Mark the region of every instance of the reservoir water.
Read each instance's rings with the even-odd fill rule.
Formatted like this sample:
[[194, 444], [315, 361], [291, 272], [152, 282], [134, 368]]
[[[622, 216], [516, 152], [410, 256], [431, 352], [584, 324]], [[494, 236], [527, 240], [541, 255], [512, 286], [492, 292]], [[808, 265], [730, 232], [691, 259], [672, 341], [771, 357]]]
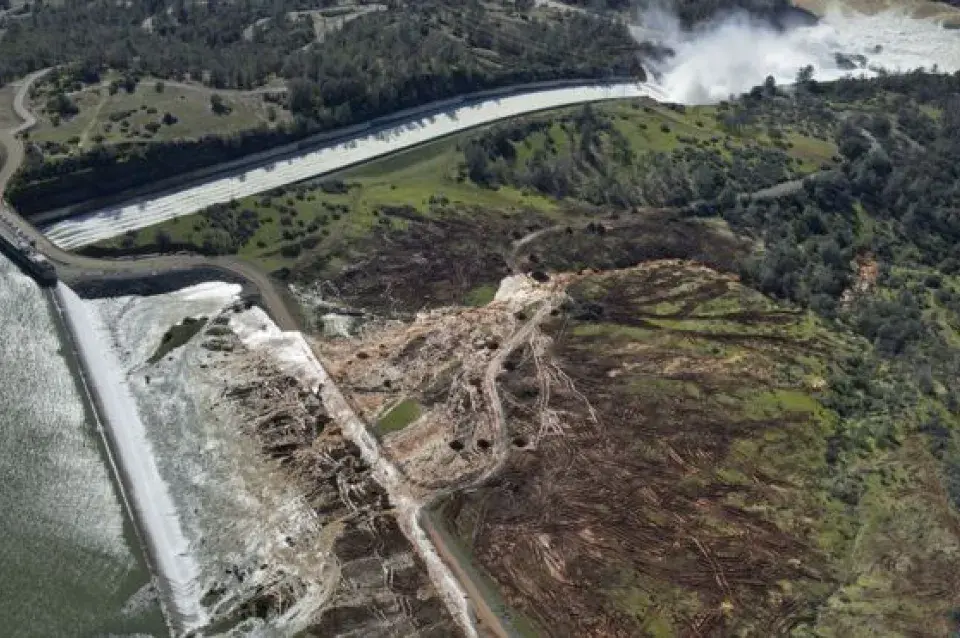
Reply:
[[167, 634], [152, 579], [115, 482], [93, 416], [85, 403], [45, 293], [0, 255], [0, 431], [0, 633], [7, 637], [130, 636], [163, 636]]

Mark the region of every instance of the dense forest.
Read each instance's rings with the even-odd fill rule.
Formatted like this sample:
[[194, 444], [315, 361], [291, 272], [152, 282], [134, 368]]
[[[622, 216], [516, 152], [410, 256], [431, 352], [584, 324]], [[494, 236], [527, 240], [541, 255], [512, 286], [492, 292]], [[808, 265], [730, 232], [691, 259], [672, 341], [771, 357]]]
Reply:
[[[287, 104], [297, 120], [286, 127], [242, 132], [230, 139], [213, 137], [165, 144], [127, 144], [93, 149], [69, 158], [29, 162], [11, 184], [7, 196], [26, 214], [117, 192], [129, 187], [225, 161], [314, 133], [343, 126], [443, 98], [479, 90], [545, 80], [623, 76], [642, 78], [645, 50], [632, 39], [624, 25], [585, 15], [555, 16], [551, 19], [532, 18], [507, 1], [498, 10], [482, 2], [455, 3], [450, 0], [425, 0], [399, 10], [372, 11], [315, 41], [309, 17], [291, 18], [289, 12], [302, 8], [295, 3], [263, 5], [257, 3], [180, 5], [167, 12], [163, 3], [68, 2], [62, 6], [39, 6], [28, 19], [12, 23], [0, 43], [0, 79], [11, 79], [36, 68], [69, 61], [78, 81], [96, 82], [105, 67], [122, 70], [131, 76], [150, 75], [164, 78], [201, 79], [218, 88], [250, 88], [275, 75], [289, 79]], [[150, 29], [141, 26], [149, 18]]]
[[[323, 102], [336, 106], [361, 89], [378, 100], [448, 82], [491, 83], [498, 75], [541, 74], [547, 69], [561, 69], [569, 75], [603, 67], [608, 74], [637, 68], [636, 46], [624, 26], [581, 14], [548, 19], [532, 17], [516, 9], [513, 2], [490, 3], [437, 0], [372, 5], [383, 9], [321, 32], [304, 10], [318, 11], [316, 4], [298, 0], [190, 3], [140, 0], [120, 4], [103, 0], [69, 0], [62, 4], [37, 4], [26, 18], [7, 21], [5, 35], [0, 41], [0, 82], [6, 82], [34, 70], [57, 64], [74, 63], [87, 68], [112, 68], [167, 78], [201, 80], [216, 88], [253, 88], [273, 76], [333, 85]], [[320, 8], [338, 3], [325, 0]]]

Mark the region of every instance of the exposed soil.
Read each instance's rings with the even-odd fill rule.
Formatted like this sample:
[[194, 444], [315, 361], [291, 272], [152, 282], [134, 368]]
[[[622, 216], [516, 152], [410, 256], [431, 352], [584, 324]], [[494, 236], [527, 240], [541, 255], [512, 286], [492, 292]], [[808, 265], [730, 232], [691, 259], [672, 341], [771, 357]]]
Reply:
[[423, 309], [463, 304], [469, 292], [482, 285], [495, 285], [510, 272], [506, 259], [512, 242], [532, 230], [553, 225], [552, 221], [534, 212], [508, 214], [495, 211], [444, 209], [427, 218], [417, 215], [403, 215], [402, 209], [381, 214], [407, 226], [404, 230], [380, 230], [351, 247], [350, 254], [364, 256], [353, 259], [347, 256], [348, 267], [334, 270], [323, 264], [315, 264], [296, 276], [314, 282], [317, 277], [329, 278], [345, 303], [385, 314], [409, 315]]
[[[259, 357], [251, 358], [220, 317], [206, 329], [204, 346], [215, 351], [230, 352], [223, 399], [248, 417], [246, 434], [256, 437], [270, 462], [278, 464], [299, 487], [331, 539], [331, 559], [339, 566], [339, 579], [325, 604], [303, 636], [414, 636], [438, 638], [463, 634], [431, 582], [424, 565], [398, 525], [389, 496], [374, 479], [358, 448], [347, 439], [331, 419], [318, 395], [301, 385], [299, 379], [281, 373], [271, 361]], [[266, 618], [283, 612], [295, 601], [296, 587], [282, 584], [262, 591], [232, 618], [233, 622], [251, 614]]]
[[[481, 566], [499, 582], [510, 604], [528, 614], [555, 636], [639, 636], [664, 628], [685, 635], [728, 635], [739, 631], [778, 636], [798, 624], [827, 593], [832, 571], [813, 539], [809, 519], [819, 516], [817, 502], [806, 494], [815, 482], [816, 455], [807, 474], [792, 465], [799, 445], [815, 452], [823, 447], [809, 412], [776, 410], [753, 414], [742, 395], [787, 387], [785, 371], [797, 357], [811, 353], [803, 339], [767, 339], [797, 320], [789, 312], [757, 310], [720, 314], [721, 321], [746, 326], [748, 331], [693, 332], [646, 339], [601, 331], [578, 333], [578, 328], [611, 325], [670, 334], [671, 329], [644, 322], [642, 315], [692, 319], [700, 305], [720, 298], [739, 286], [731, 279], [702, 268], [668, 262], [585, 279], [571, 290], [574, 301], [546, 329], [554, 341], [550, 354], [572, 382], [567, 392], [554, 388], [548, 402], [564, 425], [545, 434], [538, 423], [543, 408], [534, 356], [520, 350], [509, 359], [500, 383], [512, 435], [535, 444], [513, 451], [502, 472], [484, 488], [450, 498], [442, 509], [450, 525], [472, 547]], [[684, 346], [685, 340], [714, 346], [718, 355]], [[668, 299], [680, 309], [660, 315], [653, 309]], [[594, 304], [596, 316], [582, 314], [590, 304]]]
[[696, 218], [686, 217], [676, 212], [645, 209], [611, 218], [599, 219], [586, 225], [565, 227], [562, 231], [546, 234], [524, 246], [517, 258], [517, 267], [524, 271], [541, 270], [561, 272], [587, 269], [604, 270], [627, 268], [646, 261], [661, 259], [682, 259], [700, 262], [721, 271], [736, 271], [736, 257], [746, 249], [744, 241], [712, 222]]

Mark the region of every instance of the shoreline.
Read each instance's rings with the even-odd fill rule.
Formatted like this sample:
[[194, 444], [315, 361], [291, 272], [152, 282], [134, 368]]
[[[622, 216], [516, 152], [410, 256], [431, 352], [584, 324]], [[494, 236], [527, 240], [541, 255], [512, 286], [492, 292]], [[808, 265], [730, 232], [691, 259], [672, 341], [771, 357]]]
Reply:
[[[98, 375], [91, 360], [92, 348], [80, 335], [80, 319], [91, 317], [77, 317], [64, 294], [64, 284], [49, 292], [49, 298], [58, 326], [65, 336], [64, 345], [69, 347], [76, 380], [93, 414], [110, 468], [139, 543], [143, 558], [159, 592], [159, 602], [169, 636], [187, 634], [203, 624], [203, 611], [199, 604], [199, 597], [187, 592], [192, 600], [186, 604], [178, 599], [178, 585], [190, 584], [195, 577], [189, 546], [180, 528], [176, 510], [158, 473], [151, 451], [147, 458], [130, 458], [132, 449], [140, 442], [133, 440], [136, 436], [130, 423], [118, 423], [124, 399], [116, 397], [109, 401], [107, 385], [117, 385], [113, 390], [123, 391], [121, 380]], [[140, 490], [149, 491], [144, 479], [150, 479], [151, 469], [160, 481], [148, 499], [136, 493]], [[111, 367], [106, 376], [121, 373], [115, 362], [107, 361], [106, 365]], [[93, 335], [99, 346], [104, 346], [97, 335]], [[165, 552], [162, 543], [170, 545]], [[124, 441], [128, 450], [124, 454]]]
[[[55, 288], [41, 288], [47, 304], [47, 308], [55, 328], [57, 337], [61, 344], [61, 354], [82, 400], [86, 423], [95, 429], [97, 450], [107, 468], [111, 483], [116, 490], [124, 511], [124, 537], [130, 545], [138, 564], [150, 576], [145, 585], [158, 586], [159, 579], [139, 522], [128, 496], [128, 492], [121, 478], [115, 455], [103, 426], [103, 420], [86, 374], [76, 342], [63, 311], [56, 298]], [[163, 598], [158, 596], [160, 610], [166, 631], [172, 635]]]

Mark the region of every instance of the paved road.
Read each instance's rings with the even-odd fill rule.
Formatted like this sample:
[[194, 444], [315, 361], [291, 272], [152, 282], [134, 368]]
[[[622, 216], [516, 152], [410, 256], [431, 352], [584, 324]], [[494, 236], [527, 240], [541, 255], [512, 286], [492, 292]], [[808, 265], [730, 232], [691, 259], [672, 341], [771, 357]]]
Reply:
[[103, 281], [133, 279], [140, 277], [161, 275], [165, 273], [187, 272], [193, 269], [214, 269], [230, 274], [243, 280], [260, 295], [263, 307], [282, 330], [302, 330], [301, 322], [288, 304], [287, 294], [281, 286], [268, 275], [249, 263], [233, 257], [208, 257], [199, 255], [183, 254], [117, 259], [100, 259], [82, 256], [62, 250], [53, 244], [35, 228], [4, 206], [0, 206], [0, 217], [8, 224], [17, 228], [32, 241], [37, 249], [56, 265], [59, 277], [68, 284], [87, 281]]

